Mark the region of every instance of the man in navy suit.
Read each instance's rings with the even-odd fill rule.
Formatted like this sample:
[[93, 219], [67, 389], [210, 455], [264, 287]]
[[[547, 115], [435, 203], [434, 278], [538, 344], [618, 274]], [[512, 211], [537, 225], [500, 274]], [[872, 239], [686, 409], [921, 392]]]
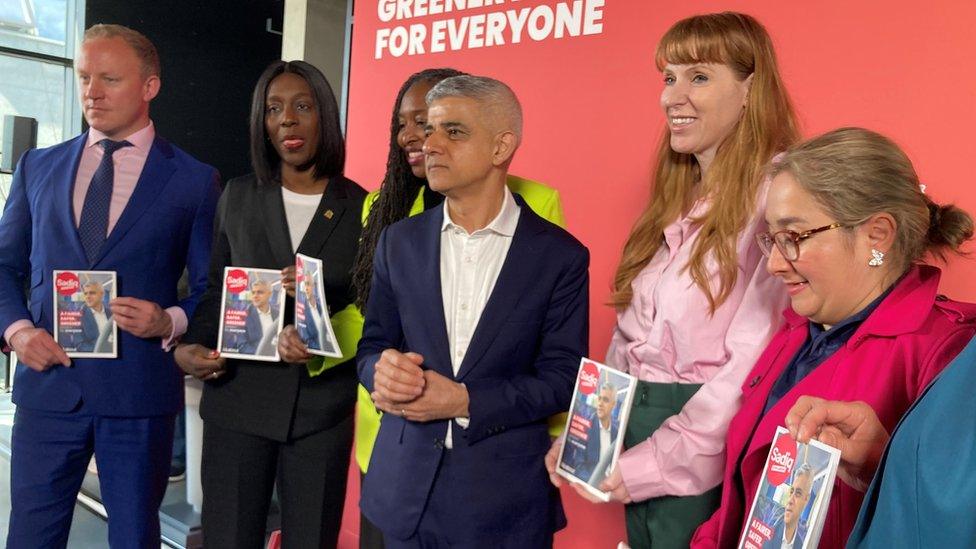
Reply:
[[522, 112], [514, 93], [505, 84], [489, 78], [462, 76], [442, 80], [428, 94], [427, 138], [423, 146], [429, 185], [446, 197], [444, 205], [390, 226], [379, 239], [374, 262], [374, 273], [357, 360], [361, 380], [384, 413], [363, 489], [360, 505], [365, 515], [381, 529], [387, 548], [440, 546], [479, 547], [544, 547], [552, 545], [553, 533], [566, 524], [558, 494], [549, 482], [543, 459], [550, 445], [546, 418], [568, 409], [580, 356], [587, 354], [588, 304], [588, 251], [567, 232], [541, 219], [506, 189], [506, 172], [521, 138]]
[[592, 486], [597, 487], [607, 477], [619, 428], [619, 421], [612, 416], [617, 402], [617, 388], [612, 384], [606, 381], [600, 387], [597, 397], [596, 413], [588, 430], [585, 460], [581, 471], [577, 471], [577, 475]]
[[[109, 543], [113, 548], [159, 546], [158, 510], [167, 484], [175, 416], [182, 407], [182, 377], [167, 349], [182, 332], [205, 288], [214, 210], [219, 191], [217, 172], [155, 135], [148, 106], [160, 89], [158, 54], [143, 35], [119, 25], [97, 25], [86, 31], [76, 63], [80, 99], [90, 131], [62, 144], [25, 153], [18, 164], [0, 225], [0, 331], [19, 357], [13, 399], [17, 406], [12, 438], [11, 497], [8, 548], [66, 546], [75, 499], [93, 452], [97, 458], [102, 501], [108, 512]], [[119, 331], [118, 359], [69, 359], [51, 336], [53, 308], [52, 271], [56, 269], [116, 271], [119, 296], [109, 303]], [[188, 267], [191, 296], [181, 301], [177, 299], [177, 282]], [[29, 298], [26, 303], [22, 289], [29, 280]]]
[[302, 286], [305, 306], [304, 313], [304, 323], [301, 327], [300, 336], [308, 348], [321, 351], [334, 351], [334, 349], [323, 349], [323, 343], [328, 343], [323, 330], [323, 323], [328, 317], [327, 313], [323, 313], [323, 308], [320, 300], [315, 291], [315, 273], [309, 274], [305, 270]]
[[247, 310], [245, 325], [245, 342], [240, 352], [244, 354], [255, 354], [263, 356], [273, 356], [276, 349], [275, 335], [277, 331], [277, 325], [278, 309], [271, 304], [272, 290], [271, 285], [265, 280], [258, 278], [251, 284], [251, 304]]
[[810, 498], [814, 477], [814, 470], [809, 464], [805, 463], [796, 468], [789, 490], [789, 494], [781, 520], [777, 522], [771, 539], [763, 544], [763, 549], [802, 548], [807, 532], [807, 526], [801, 523], [801, 518]]
[[104, 290], [99, 282], [88, 282], [82, 286], [85, 303], [82, 309], [82, 338], [78, 346], [78, 351], [87, 352], [107, 353], [111, 351], [111, 320], [112, 314], [110, 308], [106, 307], [104, 301]]

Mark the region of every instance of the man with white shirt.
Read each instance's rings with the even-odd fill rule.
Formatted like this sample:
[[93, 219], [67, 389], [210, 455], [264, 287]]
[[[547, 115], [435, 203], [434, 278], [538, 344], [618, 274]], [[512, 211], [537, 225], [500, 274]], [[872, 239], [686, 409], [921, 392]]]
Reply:
[[614, 421], [613, 412], [617, 403], [617, 388], [612, 384], [606, 381], [601, 385], [597, 396], [596, 417], [588, 431], [586, 469], [590, 472], [587, 482], [596, 488], [608, 475], [614, 449], [614, 443], [617, 437], [619, 429], [619, 421]]
[[801, 523], [801, 518], [810, 498], [815, 474], [813, 468], [805, 462], [797, 468], [789, 488], [789, 494], [782, 518], [775, 527], [772, 538], [763, 544], [763, 549], [790, 549], [803, 546], [807, 530]]
[[[216, 171], [157, 136], [148, 109], [160, 89], [159, 57], [152, 43], [137, 31], [116, 25], [96, 25], [86, 31], [75, 64], [82, 109], [91, 130], [56, 146], [26, 152], [18, 163], [0, 225], [0, 332], [19, 357], [12, 397], [16, 407], [12, 437], [11, 474], [11, 507], [7, 544], [10, 549], [66, 546], [75, 500], [91, 456], [97, 455], [102, 502], [108, 513], [108, 543], [113, 548], [160, 546], [158, 510], [167, 484], [176, 413], [183, 408], [182, 376], [168, 351], [184, 330], [206, 286], [214, 210], [219, 193]], [[53, 270], [116, 271], [120, 296], [108, 303], [118, 329], [118, 358], [69, 358], [52, 337]], [[190, 296], [180, 301], [176, 286], [185, 267], [189, 273]]]
[[334, 352], [325, 331], [325, 322], [328, 316], [328, 312], [322, 311], [323, 307], [319, 298], [316, 294], [317, 272], [309, 269], [310, 263], [305, 263], [303, 271], [302, 290], [304, 297], [304, 323], [300, 328], [300, 336], [308, 348], [319, 351]]
[[277, 309], [271, 306], [272, 288], [268, 281], [256, 277], [250, 288], [251, 304], [248, 308], [245, 323], [245, 342], [240, 351], [245, 354], [254, 354], [262, 356], [273, 356], [276, 350], [276, 344], [275, 337], [277, 333]]
[[97, 282], [88, 282], [82, 286], [85, 305], [82, 309], [82, 340], [78, 346], [79, 350], [85, 352], [106, 353], [111, 351], [111, 311], [104, 306], [104, 290], [101, 284]]
[[430, 188], [445, 195], [444, 206], [394, 224], [383, 233], [377, 245], [372, 286], [357, 358], [361, 381], [384, 414], [363, 487], [361, 506], [365, 514], [383, 533], [387, 548], [441, 546], [480, 547], [550, 547], [554, 532], [566, 525], [558, 494], [549, 482], [543, 459], [550, 443], [546, 418], [569, 407], [578, 361], [587, 351], [588, 295], [588, 251], [569, 234], [537, 216], [506, 188], [506, 175], [522, 134], [522, 109], [509, 86], [489, 78], [459, 75], [440, 82], [428, 94], [427, 138], [423, 147]]

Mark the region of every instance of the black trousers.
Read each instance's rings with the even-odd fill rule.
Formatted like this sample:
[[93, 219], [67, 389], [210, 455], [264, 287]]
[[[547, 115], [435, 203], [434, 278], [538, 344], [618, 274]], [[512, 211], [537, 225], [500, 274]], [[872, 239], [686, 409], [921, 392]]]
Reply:
[[342, 516], [353, 432], [353, 415], [333, 427], [299, 439], [282, 442], [225, 429], [206, 423], [204, 427], [202, 465], [203, 502], [202, 519], [204, 546], [210, 549], [261, 549], [264, 545], [267, 516], [274, 486], [276, 482], [281, 510], [282, 549], [336, 547]]
[[[384, 549], [383, 534], [376, 525], [369, 521], [365, 514], [360, 512], [360, 532], [359, 549]], [[360, 478], [362, 481], [365, 477], [365, 474], [360, 471]]]

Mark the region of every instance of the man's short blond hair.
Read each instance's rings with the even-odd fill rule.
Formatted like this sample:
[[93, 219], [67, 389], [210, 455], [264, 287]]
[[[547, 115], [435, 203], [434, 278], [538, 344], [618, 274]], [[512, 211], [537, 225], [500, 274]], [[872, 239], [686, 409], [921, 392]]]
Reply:
[[86, 30], [83, 39], [83, 43], [88, 40], [118, 38], [124, 40], [133, 50], [140, 60], [143, 78], [161, 75], [160, 62], [157, 50], [153, 43], [141, 33], [128, 27], [115, 24], [96, 24]]

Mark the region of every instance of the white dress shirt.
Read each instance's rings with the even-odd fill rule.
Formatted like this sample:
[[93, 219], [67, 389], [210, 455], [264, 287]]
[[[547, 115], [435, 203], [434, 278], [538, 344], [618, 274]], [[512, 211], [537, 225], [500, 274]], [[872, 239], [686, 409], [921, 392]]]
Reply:
[[275, 350], [273, 344], [276, 328], [276, 321], [273, 316], [269, 305], [266, 313], [257, 308], [254, 309], [258, 312], [258, 317], [262, 330], [262, 336], [255, 353], [262, 356], [273, 356]]
[[[453, 373], [457, 375], [478, 324], [480, 317], [491, 294], [509, 250], [520, 217], [520, 209], [509, 190], [505, 187], [502, 207], [497, 216], [484, 228], [470, 234], [451, 219], [447, 201], [443, 204], [444, 217], [441, 229], [440, 270], [443, 305]], [[452, 426], [449, 422], [445, 443], [446, 448], [452, 448]], [[461, 428], [467, 428], [467, 418], [455, 418]]]
[[98, 353], [103, 352], [108, 352], [112, 349], [106, 347], [105, 343], [109, 340], [111, 330], [110, 323], [103, 305], [103, 307], [99, 310], [89, 307], [90, 311], [98, 329], [98, 335], [95, 343], [92, 351]]

